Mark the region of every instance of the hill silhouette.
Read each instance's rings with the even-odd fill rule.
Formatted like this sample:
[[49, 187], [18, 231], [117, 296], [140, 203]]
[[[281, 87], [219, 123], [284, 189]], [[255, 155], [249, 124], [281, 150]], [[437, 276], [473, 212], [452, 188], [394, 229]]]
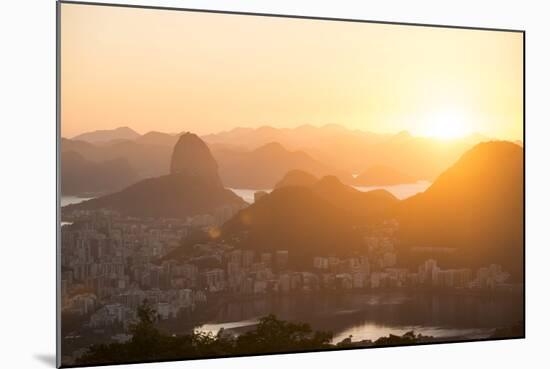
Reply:
[[215, 151], [214, 155], [219, 164], [220, 170], [220, 175], [225, 185], [234, 188], [242, 188], [261, 189], [270, 188], [290, 170], [298, 169], [312, 174], [319, 177], [325, 175], [335, 175], [344, 180], [351, 180], [351, 175], [342, 171], [332, 168], [314, 159], [309, 155], [302, 151], [289, 151], [279, 143], [275, 142], [270, 142], [251, 151], [241, 151], [225, 149]]
[[[473, 134], [464, 138], [443, 142], [437, 139], [414, 136], [407, 132], [392, 134], [383, 134], [349, 129], [334, 123], [320, 127], [305, 125], [294, 128], [277, 128], [266, 126], [255, 128], [235, 128], [231, 130], [202, 136], [218, 163], [220, 177], [227, 187], [259, 189], [269, 188], [287, 172], [293, 169], [305, 170], [319, 177], [326, 175], [337, 175], [344, 183], [365, 186], [377, 184], [354, 182], [351, 173], [360, 173], [376, 166], [388, 167], [417, 179], [432, 181], [462, 155], [465, 151], [488, 138], [478, 134]], [[89, 132], [75, 137], [72, 141], [83, 139], [98, 145], [95, 151], [81, 146], [72, 148], [88, 160], [102, 161], [124, 157], [142, 178], [167, 174], [172, 149], [179, 135], [154, 131], [141, 135], [115, 135], [111, 129], [104, 132]], [[266, 152], [254, 152], [264, 146], [271, 147], [272, 158], [265, 157]], [[276, 146], [271, 143], [279, 143], [278, 151]], [[295, 159], [297, 165], [291, 165]]]
[[364, 224], [384, 214], [395, 206], [398, 200], [387, 192], [382, 190], [363, 193], [343, 184], [335, 176], [327, 176], [309, 186], [283, 186], [276, 189], [257, 202], [242, 210], [222, 227], [222, 238], [238, 240], [242, 246], [263, 250], [272, 250], [284, 249], [289, 251], [291, 260], [300, 265], [310, 265], [312, 256], [322, 255], [347, 256], [359, 251], [363, 245], [361, 236], [354, 227], [359, 224]]
[[456, 265], [475, 266], [487, 265], [491, 263], [501, 264], [517, 279], [522, 278], [523, 262], [523, 232], [524, 228], [523, 215], [524, 208], [523, 187], [523, 148], [513, 143], [498, 141], [479, 144], [467, 152], [452, 166], [440, 175], [428, 190], [403, 201], [398, 207], [397, 216], [400, 223], [403, 255], [408, 262], [412, 262], [419, 257], [410, 251], [414, 246], [455, 248], [456, 252], [452, 254], [452, 263]]
[[[218, 164], [220, 177], [225, 186], [235, 188], [263, 189], [270, 188], [288, 171], [294, 169], [304, 170], [319, 176], [331, 174], [336, 175], [347, 183], [351, 182], [351, 174], [327, 165], [315, 159], [308, 154], [301, 150], [290, 151], [278, 142], [271, 142], [252, 149], [242, 147], [238, 143], [232, 144], [224, 144], [210, 143], [209, 147]], [[169, 163], [173, 148], [179, 136], [160, 132], [151, 131], [134, 139], [115, 139], [101, 143], [62, 138], [61, 151], [75, 151], [82, 155], [85, 159], [97, 162], [121, 158], [125, 158], [136, 171], [141, 179], [166, 174], [169, 170]], [[264, 127], [268, 133], [277, 129]]]
[[207, 145], [196, 135], [189, 133], [182, 134], [175, 146], [171, 157], [170, 170], [170, 174], [181, 174], [187, 177], [203, 179], [221, 185], [221, 181], [218, 175], [218, 166]]
[[313, 191], [334, 205], [345, 210], [355, 216], [363, 218], [370, 218], [387, 216], [389, 210], [393, 209], [399, 201], [396, 197], [387, 191], [382, 189], [365, 192], [360, 191], [341, 182], [335, 176], [325, 176], [310, 187]]
[[211, 214], [221, 207], [229, 206], [239, 207], [244, 205], [244, 201], [232, 192], [224, 188], [217, 174], [216, 164], [205, 143], [193, 134], [187, 133], [181, 135], [173, 150], [171, 165], [171, 173], [163, 176], [146, 179], [132, 185], [119, 192], [65, 207], [64, 210], [87, 209], [98, 209], [103, 208], [115, 210], [127, 215], [142, 217], [157, 217], [180, 218], [201, 214]]
[[224, 224], [222, 231], [222, 237], [228, 239], [239, 239], [239, 246], [263, 251], [288, 250], [291, 262], [295, 265], [311, 265], [311, 257], [317, 255], [329, 255], [342, 256], [349, 255], [361, 247], [361, 237], [355, 233], [350, 220], [350, 215], [344, 210], [333, 205], [307, 187], [286, 187], [275, 190], [247, 208], [243, 209], [233, 218]]
[[343, 209], [354, 216], [363, 217], [367, 217], [375, 215], [378, 217], [391, 214], [388, 211], [394, 207], [398, 202], [397, 198], [386, 190], [374, 190], [366, 192], [360, 191], [343, 183], [336, 176], [326, 176], [318, 180], [312, 175], [304, 171], [292, 170], [285, 175], [282, 180], [278, 182], [275, 188], [294, 187], [296, 186], [308, 188], [321, 197], [335, 206]]
[[150, 131], [138, 137], [134, 141], [137, 143], [146, 145], [150, 145], [167, 146], [171, 148], [178, 142], [179, 135], [173, 135], [156, 131]]
[[73, 137], [73, 140], [90, 142], [91, 143], [102, 143], [114, 140], [133, 140], [139, 137], [141, 135], [128, 127], [119, 127], [114, 129], [108, 130], [98, 130], [77, 135], [78, 136]]
[[61, 193], [65, 195], [96, 194], [103, 194], [119, 190], [136, 181], [138, 177], [134, 170], [125, 159], [121, 158], [109, 160], [97, 163], [87, 160], [79, 153], [72, 151], [66, 151], [61, 153]]
[[280, 181], [276, 183], [274, 187], [275, 189], [284, 187], [299, 186], [311, 187], [313, 184], [317, 182], [318, 178], [309, 173], [305, 171], [295, 169], [297, 170], [292, 170], [286, 173], [284, 177]]
[[87, 160], [94, 162], [100, 162], [122, 158], [126, 160], [135, 171], [140, 179], [167, 174], [169, 171], [170, 158], [174, 145], [169, 146], [160, 144], [142, 143], [132, 140], [114, 140], [99, 144], [78, 140], [62, 138], [61, 143], [61, 152], [72, 151], [78, 153]]
[[[393, 134], [385, 134], [349, 129], [343, 126], [332, 124], [319, 127], [307, 124], [294, 128], [275, 128], [271, 127], [245, 128], [238, 127], [231, 130], [203, 136], [204, 140], [209, 144], [228, 145], [238, 145], [246, 149], [250, 150], [272, 142], [278, 142], [289, 150], [298, 150], [306, 153], [316, 160], [329, 167], [338, 169], [350, 173], [359, 173], [372, 166], [386, 166], [419, 179], [432, 181], [462, 155], [467, 150], [480, 142], [490, 139], [478, 134], [473, 134], [463, 138], [443, 142], [437, 139], [412, 135], [405, 131]], [[353, 183], [341, 178], [347, 184]], [[306, 170], [308, 168], [288, 168]], [[336, 173], [324, 173], [323, 175]], [[312, 174], [317, 174], [310, 170]]]

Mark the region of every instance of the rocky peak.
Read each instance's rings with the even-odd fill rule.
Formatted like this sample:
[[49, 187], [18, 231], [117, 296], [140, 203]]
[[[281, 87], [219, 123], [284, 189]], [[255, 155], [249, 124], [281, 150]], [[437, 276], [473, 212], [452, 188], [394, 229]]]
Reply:
[[218, 174], [218, 169], [217, 164], [208, 147], [197, 135], [188, 132], [181, 135], [174, 147], [171, 159], [170, 174], [184, 174], [188, 176], [205, 178], [220, 181]]

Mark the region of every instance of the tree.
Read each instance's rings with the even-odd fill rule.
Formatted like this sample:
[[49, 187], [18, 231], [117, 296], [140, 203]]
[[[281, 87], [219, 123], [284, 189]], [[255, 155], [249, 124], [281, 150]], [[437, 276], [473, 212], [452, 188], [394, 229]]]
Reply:
[[116, 343], [93, 345], [89, 347], [87, 353], [77, 360], [77, 364], [87, 365], [94, 364], [123, 363], [140, 362], [221, 356], [245, 354], [255, 354], [275, 352], [305, 351], [330, 347], [331, 333], [312, 331], [309, 325], [300, 323], [292, 323], [280, 320], [273, 315], [262, 318], [256, 328], [236, 338], [226, 334], [221, 330], [216, 334], [195, 331], [187, 335], [173, 336], [164, 334], [155, 327], [158, 317], [157, 312], [145, 301], [137, 310], [138, 321], [128, 329], [133, 338], [125, 343]]
[[430, 336], [424, 336], [421, 334], [415, 334], [414, 331], [410, 331], [400, 336], [391, 334], [387, 337], [381, 337], [377, 339], [374, 343], [375, 346], [385, 346], [404, 345], [408, 345], [417, 343], [423, 340], [430, 339], [434, 338]]
[[[302, 323], [295, 323], [277, 319], [276, 315], [269, 315], [260, 319], [259, 323], [255, 328], [236, 337], [224, 333], [223, 329], [216, 334], [194, 331], [189, 334], [176, 336], [165, 334], [157, 329], [155, 325], [159, 318], [156, 311], [145, 300], [137, 309], [137, 322], [129, 327], [129, 332], [132, 336], [131, 340], [125, 343], [116, 343], [93, 345], [89, 347], [87, 352], [77, 360], [76, 364], [85, 365], [98, 364], [143, 362], [165, 360], [173, 360], [249, 354], [254, 354], [307, 351], [333, 348], [338, 347], [352, 347], [351, 335], [337, 345], [331, 344], [332, 333], [312, 330], [308, 324]], [[387, 337], [381, 337], [373, 343], [377, 346], [404, 345], [413, 344], [433, 337], [423, 336], [410, 331], [401, 336], [391, 334]]]
[[319, 331], [312, 331], [311, 327], [307, 324], [301, 323], [292, 323], [277, 319], [276, 316], [271, 314], [261, 319], [256, 329], [245, 333], [239, 336], [236, 340], [236, 353], [243, 354], [294, 351], [302, 351], [326, 348], [330, 347], [330, 342], [332, 338], [332, 333]]

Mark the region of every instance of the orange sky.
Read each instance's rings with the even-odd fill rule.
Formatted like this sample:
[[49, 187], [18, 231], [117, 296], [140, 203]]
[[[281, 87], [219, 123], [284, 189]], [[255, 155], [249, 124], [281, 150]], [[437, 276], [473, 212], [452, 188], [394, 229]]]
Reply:
[[476, 132], [503, 139], [521, 139], [523, 134], [522, 121], [522, 34], [518, 33], [293, 19], [67, 4], [61, 4], [61, 78], [62, 104], [61, 119], [62, 135], [68, 137], [87, 131], [129, 126], [141, 133], [153, 130], [173, 133], [188, 130], [202, 134], [231, 129], [236, 126], [259, 126], [290, 127], [305, 124], [322, 125], [334, 122], [355, 129], [379, 132], [395, 132], [406, 130], [418, 135], [449, 137]]

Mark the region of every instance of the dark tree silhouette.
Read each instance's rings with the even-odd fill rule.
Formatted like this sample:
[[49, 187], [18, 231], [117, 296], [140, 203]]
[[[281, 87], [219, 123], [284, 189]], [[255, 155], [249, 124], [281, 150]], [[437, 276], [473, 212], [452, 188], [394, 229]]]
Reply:
[[424, 336], [421, 334], [415, 334], [414, 331], [410, 331], [400, 336], [391, 334], [387, 337], [381, 337], [377, 339], [374, 343], [375, 346], [385, 346], [404, 345], [408, 345], [417, 343], [423, 340], [432, 339], [434, 338], [430, 336]]
[[93, 345], [89, 347], [87, 352], [75, 362], [80, 365], [141, 362], [165, 360], [172, 360], [233, 355], [293, 351], [304, 351], [331, 347], [330, 342], [332, 333], [313, 331], [308, 324], [299, 324], [278, 320], [273, 314], [261, 319], [256, 329], [243, 334], [237, 338], [226, 334], [221, 330], [215, 335], [211, 333], [195, 332], [187, 335], [171, 336], [161, 332], [154, 326], [158, 318], [156, 311], [145, 301], [137, 310], [138, 322], [128, 328], [133, 339], [125, 343], [116, 343]]
[[294, 323], [278, 320], [275, 315], [271, 314], [261, 319], [256, 329], [245, 333], [239, 336], [236, 340], [236, 352], [240, 354], [297, 351], [327, 348], [331, 346], [332, 333], [319, 331], [314, 332], [308, 324], [300, 323]]

